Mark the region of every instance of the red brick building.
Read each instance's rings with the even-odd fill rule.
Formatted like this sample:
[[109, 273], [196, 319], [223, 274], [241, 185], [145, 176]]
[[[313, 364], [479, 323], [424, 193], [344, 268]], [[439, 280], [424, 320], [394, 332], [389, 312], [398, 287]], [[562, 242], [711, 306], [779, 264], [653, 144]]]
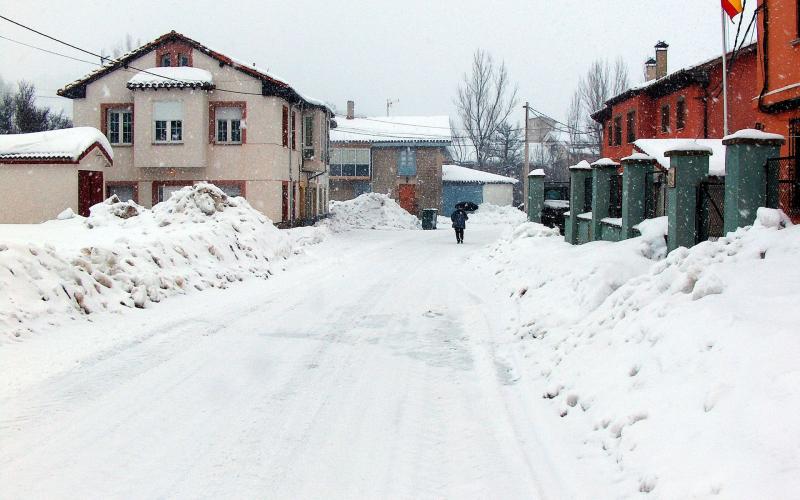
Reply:
[[[593, 114], [592, 118], [603, 125], [604, 133], [602, 156], [618, 161], [634, 152], [634, 141], [641, 139], [675, 138], [702, 139], [723, 137], [722, 57], [667, 74], [667, 44], [660, 42], [656, 46], [656, 58], [648, 61], [647, 72], [652, 79], [610, 99], [603, 109]], [[753, 95], [757, 95], [757, 84], [754, 77], [757, 63], [756, 44], [751, 44], [734, 53], [729, 54], [729, 129], [733, 131], [745, 128], [755, 128], [759, 126], [759, 114], [752, 104]]]

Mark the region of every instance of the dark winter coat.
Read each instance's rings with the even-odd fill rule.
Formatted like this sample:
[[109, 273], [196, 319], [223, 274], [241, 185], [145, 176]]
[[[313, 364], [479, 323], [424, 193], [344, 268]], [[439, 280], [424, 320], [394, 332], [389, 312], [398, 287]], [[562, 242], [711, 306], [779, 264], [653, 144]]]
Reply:
[[455, 210], [451, 215], [452, 227], [456, 229], [465, 229], [466, 225], [466, 222], [469, 218], [467, 214], [464, 210]]

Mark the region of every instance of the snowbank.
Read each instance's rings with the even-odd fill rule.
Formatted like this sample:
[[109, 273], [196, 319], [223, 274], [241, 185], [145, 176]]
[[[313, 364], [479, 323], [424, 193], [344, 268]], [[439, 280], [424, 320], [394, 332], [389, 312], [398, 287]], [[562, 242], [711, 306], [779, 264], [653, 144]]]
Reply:
[[13, 339], [35, 329], [36, 321], [46, 321], [52, 324], [102, 311], [117, 311], [129, 308], [142, 308], [171, 296], [209, 288], [226, 288], [232, 283], [254, 276], [266, 279], [299, 247], [312, 242], [321, 235], [306, 235], [296, 238], [275, 228], [270, 220], [254, 209], [242, 198], [230, 198], [214, 185], [200, 184], [179, 190], [168, 200], [149, 210], [130, 202], [121, 202], [115, 197], [93, 207], [88, 218], [77, 217], [34, 225], [0, 225], [0, 329]]
[[516, 225], [521, 224], [527, 221], [527, 215], [515, 207], [511, 206], [501, 206], [485, 203], [480, 205], [477, 211], [469, 215], [469, 219], [468, 224], [497, 225], [501, 224]]
[[510, 335], [504, 348], [523, 361], [520, 369], [552, 408], [552, 417], [575, 441], [564, 444], [591, 469], [616, 471], [611, 479], [621, 499], [649, 492], [653, 498], [791, 498], [800, 487], [797, 443], [800, 439], [800, 371], [797, 367], [800, 282], [796, 258], [800, 251], [800, 227], [787, 227], [780, 212], [763, 209], [755, 226], [738, 230], [715, 242], [706, 242], [689, 249], [678, 249], [664, 258], [660, 250], [665, 229], [662, 219], [639, 226], [643, 237], [616, 243], [597, 242], [573, 247], [543, 232], [519, 229], [513, 236], [496, 244], [478, 258], [478, 265], [499, 278], [497, 294], [509, 298]]
[[417, 217], [410, 214], [392, 199], [386, 195], [374, 193], [366, 193], [354, 199], [341, 202], [332, 201], [330, 205], [330, 217], [320, 222], [319, 226], [326, 227], [335, 232], [341, 232], [353, 229], [396, 230], [413, 229], [421, 229], [421, 224]]
[[515, 184], [520, 182], [516, 179], [456, 165], [448, 164], [442, 166], [442, 182], [465, 183], [502, 184]]

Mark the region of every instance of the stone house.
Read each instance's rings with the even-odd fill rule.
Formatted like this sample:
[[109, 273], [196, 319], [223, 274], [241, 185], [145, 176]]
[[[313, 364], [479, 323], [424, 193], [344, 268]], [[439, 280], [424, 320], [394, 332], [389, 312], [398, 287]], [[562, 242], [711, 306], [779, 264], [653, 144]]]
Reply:
[[337, 120], [337, 127], [331, 130], [330, 138], [331, 144], [330, 179], [331, 199], [341, 201], [351, 199], [367, 192], [383, 193], [398, 201], [400, 205], [410, 213], [418, 216], [424, 208], [440, 208], [442, 198], [442, 166], [448, 156], [447, 149], [452, 140], [448, 116], [436, 116], [354, 117], [354, 104], [350, 100], [346, 118]]
[[324, 103], [305, 96], [285, 82], [249, 64], [244, 64], [173, 31], [128, 53], [58, 91], [59, 95], [73, 99], [74, 125], [96, 127], [106, 135], [114, 151], [115, 167], [106, 177], [107, 192], [149, 207], [165, 199], [176, 189], [201, 181], [214, 183], [230, 195], [245, 197], [252, 205], [277, 223], [289, 225], [314, 219], [327, 212], [328, 186], [328, 132], [333, 113]]

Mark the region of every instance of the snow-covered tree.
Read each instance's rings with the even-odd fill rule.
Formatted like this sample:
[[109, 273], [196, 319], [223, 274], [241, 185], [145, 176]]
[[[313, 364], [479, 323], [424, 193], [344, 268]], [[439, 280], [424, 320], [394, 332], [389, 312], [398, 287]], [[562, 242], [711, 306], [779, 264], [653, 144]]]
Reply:
[[586, 133], [586, 141], [592, 150], [598, 155], [602, 149], [602, 136], [603, 132], [602, 125], [591, 119], [590, 114], [602, 108], [608, 99], [625, 91], [629, 86], [628, 68], [623, 59], [618, 58], [612, 67], [608, 60], [596, 60], [590, 66], [588, 71], [579, 82], [577, 92], [580, 97], [580, 107], [581, 121]]
[[5, 88], [0, 88], [0, 134], [39, 132], [40, 131], [72, 127], [72, 122], [62, 111], [54, 112], [49, 107], [40, 107], [36, 102], [36, 88], [31, 82], [19, 81], [17, 92], [12, 92]]

